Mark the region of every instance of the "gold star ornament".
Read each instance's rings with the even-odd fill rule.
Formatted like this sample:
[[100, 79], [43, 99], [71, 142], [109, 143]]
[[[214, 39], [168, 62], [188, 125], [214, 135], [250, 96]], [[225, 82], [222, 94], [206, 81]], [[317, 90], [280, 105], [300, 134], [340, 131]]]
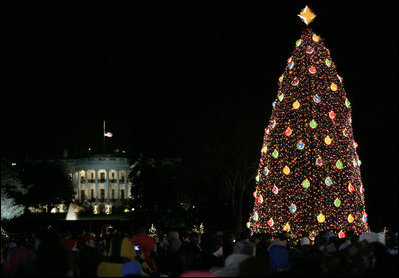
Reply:
[[300, 14], [297, 15], [303, 20], [303, 21], [306, 25], [310, 24], [316, 16], [308, 6], [305, 6], [304, 10], [303, 8]]

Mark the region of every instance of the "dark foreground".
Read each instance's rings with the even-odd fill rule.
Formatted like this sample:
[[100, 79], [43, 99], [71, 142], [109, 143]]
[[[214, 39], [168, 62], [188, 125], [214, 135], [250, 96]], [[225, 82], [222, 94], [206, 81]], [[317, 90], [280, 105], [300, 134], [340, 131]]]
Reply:
[[113, 277], [143, 276], [162, 277], [178, 276], [183, 277], [225, 277], [268, 276], [272, 277], [287, 276], [353, 277], [360, 276], [398, 276], [397, 250], [398, 246], [397, 232], [373, 232], [358, 236], [347, 233], [346, 238], [339, 239], [331, 232], [321, 233], [312, 241], [305, 237], [293, 242], [287, 238], [287, 234], [283, 233], [274, 238], [266, 234], [251, 234], [247, 229], [238, 235], [228, 232], [181, 230], [151, 230], [140, 227], [129, 221], [112, 220], [103, 221], [30, 221], [7, 223], [3, 225], [7, 233], [2, 232], [1, 263], [1, 274], [6, 277], [33, 276], [47, 276], [84, 277], [88, 276]]

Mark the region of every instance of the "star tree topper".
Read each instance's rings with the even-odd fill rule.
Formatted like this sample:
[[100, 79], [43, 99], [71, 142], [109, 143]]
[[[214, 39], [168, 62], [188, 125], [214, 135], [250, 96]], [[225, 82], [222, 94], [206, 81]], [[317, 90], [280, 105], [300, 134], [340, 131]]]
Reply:
[[304, 10], [303, 8], [300, 14], [297, 15], [303, 20], [303, 21], [306, 25], [310, 24], [314, 19], [316, 16], [308, 6], [305, 6]]

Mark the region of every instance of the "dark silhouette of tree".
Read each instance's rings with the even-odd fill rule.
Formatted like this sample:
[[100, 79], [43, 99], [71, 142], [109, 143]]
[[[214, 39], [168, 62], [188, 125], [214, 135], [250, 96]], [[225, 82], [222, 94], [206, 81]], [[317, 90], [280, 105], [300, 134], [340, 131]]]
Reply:
[[75, 195], [72, 184], [68, 177], [63, 165], [59, 162], [43, 161], [32, 162], [26, 163], [21, 176], [23, 184], [30, 186], [29, 192], [24, 196], [23, 200], [27, 207], [30, 206], [36, 207], [43, 206], [47, 206], [47, 212], [49, 213], [56, 205], [61, 204], [69, 205]]
[[154, 159], [145, 157], [142, 154], [137, 160], [131, 167], [128, 179], [132, 183], [131, 190], [131, 194], [132, 204], [135, 209], [139, 209], [144, 208], [148, 205], [153, 205], [153, 196], [151, 193], [157, 193], [157, 179]]
[[[250, 206], [257, 168], [257, 142], [262, 143], [255, 137], [259, 136], [258, 124], [245, 113], [245, 103], [225, 100], [230, 103], [216, 114], [207, 114], [208, 120], [204, 120], [205, 125], [197, 126], [199, 137], [194, 144], [196, 148], [192, 154], [190, 168], [195, 169], [191, 171], [191, 179], [192, 185], [190, 186], [191, 196], [200, 206], [201, 216], [206, 219], [205, 227], [211, 226], [218, 229], [231, 229], [238, 233], [243, 227], [243, 214], [250, 212]], [[235, 113], [234, 122], [230, 120]]]
[[134, 214], [141, 218], [145, 218], [144, 222], [149, 222], [145, 224], [155, 223], [164, 226], [177, 228], [185, 224], [184, 215], [184, 211], [182, 199], [182, 191], [180, 190], [181, 176], [181, 167], [179, 159], [158, 158], [156, 159], [141, 155], [130, 169], [129, 180], [132, 184], [131, 191], [131, 206], [135, 208]]

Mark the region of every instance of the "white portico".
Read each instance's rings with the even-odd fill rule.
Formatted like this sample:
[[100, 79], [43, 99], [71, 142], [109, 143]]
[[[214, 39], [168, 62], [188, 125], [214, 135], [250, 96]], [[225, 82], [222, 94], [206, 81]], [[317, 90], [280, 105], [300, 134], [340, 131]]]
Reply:
[[104, 207], [107, 214], [111, 208], [118, 200], [122, 202], [130, 197], [130, 184], [127, 179], [130, 165], [127, 158], [108, 155], [96, 155], [91, 157], [74, 159], [63, 159], [67, 167], [69, 176], [73, 184], [76, 193], [75, 200], [77, 203], [81, 203], [85, 201], [89, 202], [93, 208], [95, 213], [99, 213], [99, 207]]

